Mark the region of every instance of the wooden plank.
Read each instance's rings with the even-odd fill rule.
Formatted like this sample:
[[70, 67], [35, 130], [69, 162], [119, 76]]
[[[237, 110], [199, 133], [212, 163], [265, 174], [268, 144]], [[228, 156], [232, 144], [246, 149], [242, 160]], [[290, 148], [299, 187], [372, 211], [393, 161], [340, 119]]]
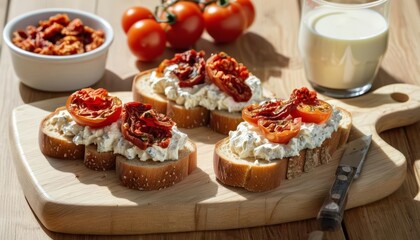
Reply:
[[[8, 3], [9, 1], [7, 0], [0, 0], [0, 33], [2, 33], [5, 25], [6, 15], [7, 17]], [[2, 36], [1, 38], [0, 36], [0, 55], [1, 53], [1, 48], [3, 40]]]

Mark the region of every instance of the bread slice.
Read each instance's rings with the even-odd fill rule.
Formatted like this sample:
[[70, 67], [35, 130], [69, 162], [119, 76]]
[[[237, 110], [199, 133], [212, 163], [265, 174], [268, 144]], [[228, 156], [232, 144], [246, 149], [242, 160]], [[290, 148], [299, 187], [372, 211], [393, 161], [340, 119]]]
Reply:
[[84, 163], [85, 166], [90, 169], [97, 171], [104, 171], [111, 170], [115, 169], [116, 156], [117, 155], [112, 152], [99, 152], [97, 151], [97, 147], [95, 144], [92, 144], [85, 146]]
[[146, 190], [160, 190], [171, 186], [179, 182], [188, 176], [197, 166], [197, 149], [195, 144], [189, 139], [184, 147], [184, 148], [179, 151], [179, 156], [178, 160], [159, 162], [150, 160], [144, 161], [140, 161], [138, 158], [130, 160], [120, 155], [117, 156], [116, 161], [116, 172], [117, 176], [121, 181], [123, 185], [131, 189]]
[[43, 119], [40, 125], [39, 130], [39, 146], [42, 153], [47, 156], [55, 158], [64, 159], [83, 159], [84, 155], [85, 147], [84, 145], [77, 145], [73, 142], [71, 137], [64, 136], [62, 132], [57, 131], [54, 127], [48, 124], [48, 122], [52, 117], [56, 115], [61, 111], [66, 110], [66, 107], [58, 107], [55, 111], [51, 113]]
[[238, 124], [243, 121], [240, 113], [231, 113], [227, 111], [213, 110], [211, 111], [203, 107], [199, 106], [190, 109], [186, 109], [185, 107], [167, 99], [165, 95], [161, 94], [155, 93], [147, 80], [148, 80], [155, 69], [151, 69], [140, 73], [134, 78], [132, 89], [133, 95], [133, 99], [140, 102], [152, 104], [152, 105], [158, 112], [166, 114], [174, 120], [179, 128], [193, 128], [210, 125], [210, 127], [215, 131], [227, 135], [230, 130], [235, 130]]
[[338, 130], [334, 132], [330, 138], [325, 140], [320, 147], [313, 149], [303, 149], [298, 156], [270, 161], [252, 158], [241, 158], [230, 150], [229, 143], [229, 138], [221, 139], [215, 146], [213, 161], [216, 178], [223, 184], [236, 187], [241, 187], [249, 191], [256, 192], [268, 191], [279, 186], [282, 180], [288, 179], [292, 179], [301, 175], [302, 173], [307, 172], [320, 165], [327, 163], [337, 148], [346, 143], [348, 138], [351, 127], [351, 114], [343, 109], [339, 108], [342, 113], [343, 117], [339, 124]]
[[236, 130], [237, 126], [243, 121], [241, 112], [231, 113], [227, 111], [218, 110], [214, 110], [210, 112], [210, 120], [209, 118], [210, 127], [213, 131], [226, 135], [228, 135], [230, 130]]

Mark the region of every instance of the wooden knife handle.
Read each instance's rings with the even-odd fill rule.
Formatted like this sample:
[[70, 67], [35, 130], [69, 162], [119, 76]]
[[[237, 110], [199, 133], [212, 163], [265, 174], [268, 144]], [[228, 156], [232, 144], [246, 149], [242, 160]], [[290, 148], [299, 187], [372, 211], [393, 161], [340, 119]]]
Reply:
[[343, 216], [344, 209], [347, 201], [347, 194], [350, 186], [355, 174], [356, 169], [349, 166], [338, 166], [336, 173], [336, 177], [334, 182], [327, 197], [318, 214], [317, 219], [323, 231], [333, 231], [339, 228], [341, 224]]

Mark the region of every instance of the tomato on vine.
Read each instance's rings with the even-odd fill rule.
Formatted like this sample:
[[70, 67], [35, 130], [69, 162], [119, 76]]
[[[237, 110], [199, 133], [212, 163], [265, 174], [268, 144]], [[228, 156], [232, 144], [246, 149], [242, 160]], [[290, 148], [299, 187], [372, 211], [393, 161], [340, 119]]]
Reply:
[[251, 0], [236, 0], [236, 1], [240, 6], [241, 4], [242, 9], [244, 12], [246, 17], [247, 27], [249, 28], [252, 24], [254, 22], [255, 16], [255, 8]]
[[127, 39], [128, 45], [131, 51], [139, 60], [144, 61], [151, 61], [160, 56], [164, 52], [166, 44], [166, 37], [165, 33], [161, 27], [159, 23], [154, 20], [150, 19], [145, 19], [137, 22], [130, 28], [127, 34]]
[[164, 21], [161, 24], [162, 28], [165, 30], [168, 43], [172, 48], [179, 49], [185, 49], [190, 47], [195, 44], [202, 34], [204, 30], [204, 19], [200, 7], [196, 3], [185, 1], [179, 1], [165, 7], [161, 14], [160, 21]]
[[223, 0], [219, 0], [206, 6], [204, 10], [203, 15], [205, 22], [205, 27], [210, 36], [217, 42], [222, 43], [231, 42], [238, 38], [247, 27], [248, 22], [246, 18], [245, 11], [243, 11], [242, 7], [239, 3], [235, 1]]
[[135, 6], [128, 9], [124, 12], [121, 21], [121, 25], [125, 33], [127, 33], [131, 26], [138, 21], [146, 19], [154, 19], [154, 16], [152, 12], [148, 9], [144, 7], [139, 6]]

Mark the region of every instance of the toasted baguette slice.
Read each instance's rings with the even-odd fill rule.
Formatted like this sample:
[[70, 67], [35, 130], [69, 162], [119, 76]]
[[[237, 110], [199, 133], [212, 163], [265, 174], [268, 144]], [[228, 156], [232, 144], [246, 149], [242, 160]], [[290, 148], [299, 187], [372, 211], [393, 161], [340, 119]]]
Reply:
[[71, 137], [64, 136], [62, 132], [59, 132], [51, 126], [52, 125], [47, 124], [49, 119], [50, 119], [61, 111], [65, 110], [65, 107], [58, 108], [43, 119], [40, 125], [39, 132], [39, 146], [42, 153], [47, 156], [55, 158], [64, 159], [83, 159], [84, 155], [85, 147], [84, 145], [77, 145], [73, 143]]
[[91, 144], [86, 146], [85, 145], [84, 164], [85, 166], [90, 169], [97, 171], [102, 171], [111, 170], [115, 169], [116, 154], [112, 152], [99, 152], [97, 151], [97, 147], [95, 144]]
[[179, 156], [178, 160], [159, 162], [150, 160], [144, 161], [140, 161], [138, 158], [130, 160], [120, 155], [117, 156], [116, 161], [116, 173], [123, 185], [131, 189], [146, 190], [160, 190], [171, 186], [179, 182], [188, 176], [197, 166], [197, 149], [195, 144], [189, 139], [184, 147], [184, 148], [179, 151]]
[[287, 179], [292, 179], [299, 176], [304, 172], [309, 172], [315, 167], [328, 162], [337, 148], [346, 143], [351, 127], [351, 117], [350, 113], [340, 108], [340, 110], [343, 114], [343, 117], [339, 124], [339, 129], [332, 134], [331, 138], [325, 140], [320, 147], [313, 149], [305, 149], [301, 150], [299, 156], [274, 160], [275, 161], [257, 160], [253, 158], [242, 159], [230, 150], [229, 145], [229, 138], [222, 139], [215, 145], [214, 156], [214, 169], [216, 177], [223, 184], [236, 187], [241, 187], [253, 192], [260, 192], [270, 190], [279, 186], [282, 180]]
[[213, 131], [226, 135], [228, 135], [230, 130], [236, 130], [237, 126], [243, 121], [242, 116], [243, 115], [239, 112], [231, 113], [227, 111], [215, 110], [214, 110], [210, 112], [210, 117], [209, 124], [210, 122], [210, 127]]
[[235, 130], [238, 124], [243, 121], [240, 113], [230, 113], [227, 111], [215, 110], [211, 111], [203, 107], [198, 106], [187, 110], [185, 107], [167, 99], [164, 95], [155, 93], [147, 80], [150, 78], [151, 74], [155, 69], [151, 69], [140, 73], [134, 78], [132, 89], [133, 93], [133, 99], [140, 102], [149, 103], [159, 112], [166, 114], [174, 120], [179, 128], [193, 128], [210, 125], [210, 127], [215, 131], [227, 135], [230, 130]]

